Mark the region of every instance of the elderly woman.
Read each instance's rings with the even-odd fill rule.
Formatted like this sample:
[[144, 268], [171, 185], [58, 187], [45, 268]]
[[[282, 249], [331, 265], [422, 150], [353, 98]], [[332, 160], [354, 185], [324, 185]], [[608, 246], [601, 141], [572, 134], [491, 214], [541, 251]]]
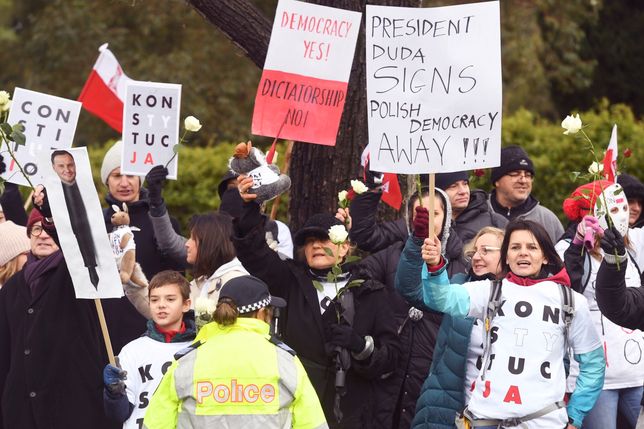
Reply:
[[[599, 338], [593, 328], [587, 303], [579, 294], [569, 289], [570, 284], [562, 262], [542, 225], [526, 220], [515, 220], [508, 224], [500, 252], [501, 270], [501, 281], [486, 280], [467, 282], [462, 285], [451, 284], [445, 272], [446, 263], [440, 252], [441, 242], [435, 238], [426, 238], [421, 254], [425, 263], [422, 269], [422, 290], [416, 295], [429, 307], [456, 317], [473, 317], [484, 321], [485, 337], [480, 369], [472, 386], [472, 395], [462, 417], [473, 427], [488, 428], [556, 428], [560, 427], [579, 428], [586, 414], [594, 405], [603, 384], [605, 362]], [[570, 345], [580, 368], [576, 390], [566, 407], [563, 401], [565, 386], [564, 358]]]
[[233, 241], [240, 261], [250, 273], [266, 282], [272, 295], [285, 298], [288, 304], [282, 323], [285, 342], [297, 352], [319, 397], [330, 428], [369, 428], [377, 425], [373, 418], [375, 409], [374, 392], [379, 377], [394, 370], [398, 353], [393, 316], [384, 284], [368, 278], [359, 263], [351, 267], [345, 263], [350, 247], [346, 240], [330, 240], [329, 230], [333, 225], [342, 228], [342, 223], [329, 213], [314, 214], [294, 236], [294, 242], [299, 248], [299, 259], [283, 259], [266, 244], [264, 224], [259, 205], [253, 202], [254, 194], [248, 193], [253, 183], [253, 178], [242, 178], [239, 185], [240, 194], [246, 202], [240, 218], [235, 220]]

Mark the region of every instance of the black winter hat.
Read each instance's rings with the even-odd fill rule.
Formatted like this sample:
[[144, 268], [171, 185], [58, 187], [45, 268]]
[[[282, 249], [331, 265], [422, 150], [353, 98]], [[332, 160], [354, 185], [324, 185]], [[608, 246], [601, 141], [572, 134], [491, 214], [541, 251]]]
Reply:
[[303, 227], [296, 232], [293, 238], [295, 245], [300, 246], [304, 245], [306, 239], [310, 237], [315, 237], [323, 239], [329, 239], [328, 231], [331, 226], [338, 225], [343, 225], [343, 223], [330, 213], [320, 213], [312, 216], [307, 220]]
[[457, 182], [462, 180], [469, 181], [469, 171], [457, 171], [459, 172], [441, 173], [435, 175], [435, 186], [443, 190], [447, 189], [448, 187]]
[[501, 161], [500, 166], [492, 169], [490, 179], [492, 185], [503, 176], [512, 171], [523, 170], [527, 171], [535, 175], [535, 171], [533, 163], [524, 149], [515, 145], [502, 148], [501, 153]]
[[635, 199], [640, 199], [644, 204], [644, 185], [639, 179], [634, 176], [628, 174], [622, 173], [617, 176], [617, 182], [621, 185], [628, 200]]
[[286, 302], [284, 299], [270, 295], [268, 287], [262, 280], [253, 276], [246, 275], [233, 278], [227, 281], [221, 289], [218, 299], [227, 298], [232, 299], [237, 307], [240, 314], [252, 312], [268, 306], [278, 307], [281, 308], [286, 307]]
[[238, 174], [235, 173], [229, 170], [224, 174], [224, 175], [220, 181], [217, 188], [218, 190], [218, 194], [221, 200], [225, 192], [228, 188], [228, 181], [232, 179], [238, 178]]

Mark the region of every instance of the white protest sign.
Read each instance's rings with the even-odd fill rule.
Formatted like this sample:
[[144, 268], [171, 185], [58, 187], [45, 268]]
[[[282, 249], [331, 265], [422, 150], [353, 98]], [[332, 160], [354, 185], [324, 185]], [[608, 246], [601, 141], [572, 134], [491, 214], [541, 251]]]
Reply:
[[[72, 144], [80, 112], [81, 103], [76, 101], [16, 87], [14, 92], [13, 99], [7, 121], [11, 126], [21, 122], [25, 127], [24, 133], [27, 143], [23, 146], [13, 144], [13, 149], [17, 160], [31, 180], [34, 186], [42, 182], [43, 177], [38, 170], [38, 157], [39, 153], [57, 148], [69, 148]], [[1, 177], [10, 182], [25, 186], [29, 185], [28, 181], [24, 178], [15, 162], [5, 155], [7, 170]]]
[[[44, 177], [43, 183], [46, 189], [48, 198], [61, 247], [74, 286], [76, 299], [117, 298], [124, 296], [115, 258], [112, 252], [103, 220], [103, 213], [93, 179], [88, 155], [85, 147], [54, 151], [44, 151], [38, 155], [38, 166]], [[92, 283], [92, 274], [94, 277], [96, 285]]]
[[[121, 165], [122, 174], [145, 176], [155, 165], [166, 165], [174, 155], [175, 145], [179, 143], [179, 124], [181, 93], [181, 84], [175, 84], [133, 81], [127, 83], [123, 120], [123, 149]], [[169, 173], [168, 179], [177, 179], [178, 159], [177, 155], [168, 166]]]
[[449, 172], [498, 166], [500, 161], [502, 92], [499, 5], [496, 1], [435, 8], [404, 8], [367, 5], [366, 29], [367, 84], [369, 145], [372, 170], [408, 174]]

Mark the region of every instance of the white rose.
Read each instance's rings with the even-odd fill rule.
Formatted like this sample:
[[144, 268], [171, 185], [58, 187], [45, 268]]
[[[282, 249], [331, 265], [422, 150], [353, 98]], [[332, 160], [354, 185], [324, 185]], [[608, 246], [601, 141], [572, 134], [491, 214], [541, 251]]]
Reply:
[[5, 104], [9, 102], [10, 98], [10, 94], [6, 91], [2, 90], [4, 91], [0, 91], [0, 106], [4, 106]]
[[213, 315], [217, 308], [217, 302], [213, 301], [215, 300], [207, 299], [207, 312], [209, 315]]
[[210, 302], [212, 302], [209, 298], [205, 297], [198, 297], [195, 302], [195, 311], [198, 315], [199, 314], [209, 313]]
[[362, 182], [359, 180], [352, 180], [350, 181], [352, 188], [357, 195], [361, 194], [367, 191], [368, 189], [366, 185]]
[[348, 192], [345, 190], [338, 192], [338, 201], [342, 203], [343, 202], [347, 199]]
[[604, 168], [603, 164], [597, 162], [593, 162], [588, 168], [589, 173], [594, 174], [598, 174], [603, 172], [603, 168]]
[[9, 100], [4, 105], [0, 105], [0, 111], [4, 112], [5, 111], [9, 110], [11, 106], [12, 102], [13, 101]]
[[200, 130], [202, 126], [200, 122], [196, 117], [192, 116], [189, 116], [185, 118], [184, 122], [184, 126], [187, 131], [196, 132]]
[[346, 241], [348, 237], [348, 233], [344, 225], [334, 225], [328, 229], [329, 238], [333, 244], [341, 244]]
[[562, 121], [561, 126], [566, 130], [563, 134], [567, 135], [574, 134], [578, 133], [581, 129], [583, 124], [579, 114], [574, 115], [576, 116], [571, 116], [569, 115]]

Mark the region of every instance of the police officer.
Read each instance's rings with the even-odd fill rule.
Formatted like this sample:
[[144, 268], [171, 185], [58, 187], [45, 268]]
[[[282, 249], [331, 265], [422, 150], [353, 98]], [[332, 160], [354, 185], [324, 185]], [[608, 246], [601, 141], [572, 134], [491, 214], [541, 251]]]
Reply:
[[230, 280], [222, 287], [213, 322], [204, 327], [198, 338], [205, 339], [194, 344], [168, 370], [151, 400], [142, 426], [148, 429], [173, 428], [243, 427], [247, 429], [258, 428], [328, 428], [320, 403], [301, 363], [289, 347], [269, 336], [269, 327], [274, 307], [283, 307], [287, 304], [283, 299], [271, 296], [265, 283], [253, 276], [242, 276]]

